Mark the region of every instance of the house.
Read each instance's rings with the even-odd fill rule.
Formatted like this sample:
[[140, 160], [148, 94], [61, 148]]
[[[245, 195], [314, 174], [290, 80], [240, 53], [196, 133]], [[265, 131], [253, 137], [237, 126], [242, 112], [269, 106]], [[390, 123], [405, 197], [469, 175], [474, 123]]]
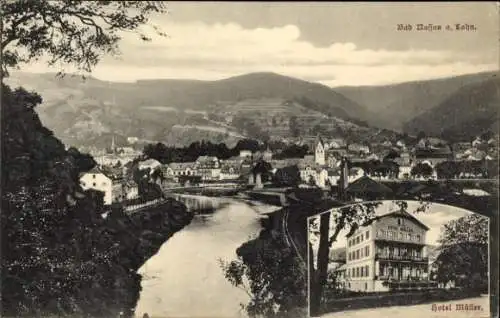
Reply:
[[331, 168], [333, 168], [337, 166], [339, 162], [339, 160], [336, 156], [327, 154], [326, 165], [327, 166]]
[[336, 139], [332, 139], [327, 142], [326, 141], [325, 147], [327, 150], [332, 149], [337, 149], [344, 148], [345, 146], [345, 142], [343, 139], [337, 138]]
[[483, 141], [480, 137], [476, 137], [472, 142], [472, 147], [476, 147], [480, 146], [483, 142]]
[[358, 167], [352, 167], [354, 168], [350, 168], [348, 172], [348, 177], [349, 183], [353, 182], [357, 180], [365, 175], [365, 172], [362, 168]]
[[353, 144], [349, 144], [347, 148], [348, 152], [354, 153], [357, 154], [369, 154], [370, 152], [370, 150], [368, 146], [357, 143], [351, 143]]
[[134, 144], [138, 142], [140, 140], [136, 137], [127, 137], [127, 142], [130, 144]]
[[239, 179], [241, 170], [238, 166], [227, 165], [223, 165], [220, 170], [220, 174], [219, 176], [220, 180], [235, 180]]
[[426, 253], [426, 234], [429, 228], [405, 210], [398, 210], [374, 218], [348, 233], [346, 245], [345, 284], [346, 289], [354, 291], [373, 292], [388, 291], [400, 289], [422, 289], [431, 287], [432, 283], [429, 279], [429, 263]]
[[301, 160], [297, 165], [297, 166], [299, 170], [301, 179], [305, 182], [309, 182], [312, 178], [312, 180], [316, 180], [317, 176], [317, 172], [316, 168], [318, 167], [315, 163], [308, 160]]
[[195, 174], [195, 163], [193, 162], [180, 162], [178, 163], [171, 163], [168, 165], [170, 168], [172, 172], [174, 177], [185, 176], [194, 176]]
[[162, 165], [158, 160], [152, 159], [146, 159], [148, 160], [141, 161], [138, 163], [138, 167], [141, 171], [142, 170], [150, 169], [151, 172], [155, 170], [157, 168], [162, 166]]
[[240, 152], [239, 156], [243, 158], [250, 157], [252, 157], [252, 151], [250, 150], [240, 150]]
[[128, 200], [132, 200], [138, 198], [139, 196], [138, 186], [136, 182], [132, 180], [129, 179], [129, 180], [124, 181], [123, 185], [124, 199]]
[[201, 176], [203, 181], [214, 180], [219, 180], [221, 171], [220, 163], [217, 157], [211, 156], [201, 156], [196, 159], [195, 166], [196, 175]]
[[328, 169], [327, 170], [329, 183], [332, 185], [337, 185], [339, 182], [341, 176], [341, 172], [339, 168], [330, 168]]
[[105, 193], [103, 199], [105, 205], [110, 205], [117, 202], [120, 202], [124, 199], [122, 181], [122, 176], [118, 174], [114, 174], [111, 172], [101, 167], [94, 167], [93, 169], [80, 175], [80, 186], [85, 190], [91, 189]]
[[447, 161], [453, 160], [453, 153], [448, 145], [441, 148], [415, 148], [413, 154], [413, 161], [412, 159], [413, 164], [422, 163], [427, 163], [434, 168], [437, 164], [442, 162]]
[[267, 162], [271, 161], [273, 156], [273, 152], [268, 148], [263, 152], [262, 156], [263, 160], [267, 161]]

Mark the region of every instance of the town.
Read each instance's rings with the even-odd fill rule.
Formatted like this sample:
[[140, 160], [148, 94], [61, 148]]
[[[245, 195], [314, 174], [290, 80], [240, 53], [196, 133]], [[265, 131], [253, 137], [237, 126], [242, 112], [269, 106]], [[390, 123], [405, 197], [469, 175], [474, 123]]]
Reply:
[[[406, 180], [475, 179], [495, 179], [498, 172], [496, 164], [498, 152], [496, 139], [491, 135], [486, 134], [471, 141], [450, 144], [440, 138], [426, 137], [419, 138], [415, 144], [407, 145], [402, 139], [395, 142], [387, 140], [379, 144], [347, 143], [341, 138], [328, 139], [321, 136], [302, 138], [295, 143], [287, 145], [288, 149], [273, 149], [267, 144], [253, 140], [242, 142], [233, 149], [233, 156], [226, 158], [219, 158], [213, 150], [211, 155], [200, 154], [195, 160], [164, 163], [130, 146], [117, 147], [113, 138], [107, 151], [91, 151], [98, 165], [92, 170], [82, 174], [80, 180], [83, 188], [104, 192], [104, 203], [108, 205], [129, 200], [135, 200], [139, 197], [138, 182], [133, 176], [133, 168], [148, 172], [144, 177], [165, 191], [192, 187], [227, 188], [244, 186], [259, 189], [269, 186], [286, 186], [311, 187], [326, 189], [338, 185], [341, 175], [340, 163], [344, 157], [349, 163], [348, 180], [349, 184], [364, 176], [377, 180], [391, 181]], [[302, 151], [288, 151], [291, 147]], [[129, 138], [131, 145], [136, 140]]]

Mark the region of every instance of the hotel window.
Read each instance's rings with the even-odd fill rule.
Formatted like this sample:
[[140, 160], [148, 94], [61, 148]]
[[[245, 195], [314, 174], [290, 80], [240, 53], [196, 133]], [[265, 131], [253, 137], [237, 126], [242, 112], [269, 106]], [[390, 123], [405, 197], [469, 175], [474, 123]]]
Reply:
[[401, 225], [401, 221], [402, 220], [398, 219], [397, 220], [398, 225]]
[[360, 252], [359, 248], [356, 252], [356, 259], [359, 259], [360, 257]]
[[360, 270], [360, 276], [363, 277], [364, 277], [364, 267], [361, 267]]
[[361, 268], [357, 267], [356, 268], [356, 277], [360, 277], [360, 273], [359, 269]]
[[96, 177], [96, 175], [94, 174], [92, 176], [94, 180]]
[[369, 231], [366, 231], [366, 238], [368, 241], [369, 237]]
[[369, 256], [369, 246], [366, 246], [365, 249], [365, 256]]
[[365, 276], [369, 277], [367, 276], [371, 275], [369, 273], [369, 267], [367, 264], [365, 267]]
[[93, 184], [94, 188], [96, 185], [95, 181]]

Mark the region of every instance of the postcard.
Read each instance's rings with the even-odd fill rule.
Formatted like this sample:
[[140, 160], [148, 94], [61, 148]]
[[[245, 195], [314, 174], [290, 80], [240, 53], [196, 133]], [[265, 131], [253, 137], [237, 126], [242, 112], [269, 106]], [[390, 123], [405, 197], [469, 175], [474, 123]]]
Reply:
[[498, 286], [499, 114], [500, 104], [498, 3], [490, 2], [375, 3], [367, 2], [45, 1], [1, 0], [1, 98], [0, 109], [1, 199], [1, 317], [230, 318], [386, 317], [477, 318], [498, 317]]

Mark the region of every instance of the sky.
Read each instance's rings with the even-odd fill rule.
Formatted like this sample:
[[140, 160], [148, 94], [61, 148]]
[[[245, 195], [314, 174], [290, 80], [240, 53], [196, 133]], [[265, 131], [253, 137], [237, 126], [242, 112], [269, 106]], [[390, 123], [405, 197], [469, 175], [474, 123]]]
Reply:
[[[426, 234], [426, 245], [439, 245], [437, 242], [441, 233], [442, 227], [449, 222], [471, 214], [473, 213], [467, 210], [448, 205], [433, 203], [429, 204], [424, 212], [418, 212], [414, 213], [418, 208], [422, 206], [422, 203], [418, 201], [407, 201], [408, 205], [407, 211], [429, 228], [429, 230]], [[400, 208], [392, 201], [384, 201], [375, 211], [375, 215], [383, 215], [394, 211]], [[346, 239], [347, 231], [343, 230], [339, 234], [336, 242], [332, 245], [332, 249], [346, 247]], [[316, 240], [312, 240], [314, 246], [316, 246]], [[336, 225], [332, 223], [332, 228]]]
[[[117, 81], [132, 81], [149, 78], [173, 78], [215, 80], [253, 72], [274, 72], [332, 86], [382, 85], [401, 82], [437, 78], [498, 69], [498, 34], [499, 20], [495, 2], [473, 3], [386, 3], [242, 2], [173, 2], [168, 4], [169, 13], [152, 17], [151, 22], [167, 33], [167, 37], [152, 36], [152, 42], [141, 42], [134, 34], [124, 33], [120, 46], [122, 54], [118, 57], [105, 57], [91, 75], [102, 80]], [[457, 23], [475, 25], [476, 31], [415, 31], [415, 23], [453, 26]], [[22, 71], [35, 72], [58, 71], [39, 63], [23, 66]], [[413, 31], [397, 31], [397, 24], [413, 24]], [[153, 34], [152, 29], [147, 27], [143, 30], [148, 34]]]

